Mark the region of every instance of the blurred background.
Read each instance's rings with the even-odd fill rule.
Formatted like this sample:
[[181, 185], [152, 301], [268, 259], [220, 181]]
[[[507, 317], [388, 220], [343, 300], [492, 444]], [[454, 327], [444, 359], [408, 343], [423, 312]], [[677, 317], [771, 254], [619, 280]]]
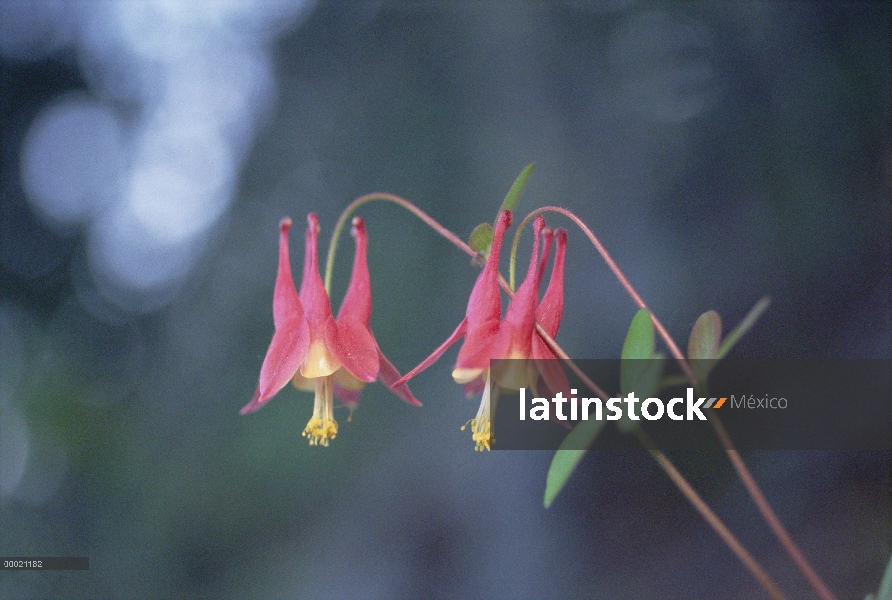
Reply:
[[[517, 216], [545, 203], [568, 207], [587, 221], [676, 339], [683, 344], [698, 314], [715, 308], [729, 330], [763, 294], [773, 305], [734, 353], [754, 357], [892, 358], [892, 7], [880, 2], [774, 2], [670, 3], [644, 0], [419, 2], [365, 1], [0, 0], [0, 556], [89, 556], [87, 572], [0, 572], [1, 598], [759, 598], [767, 596], [645, 453], [592, 452], [550, 510], [541, 507], [550, 452], [474, 452], [470, 434], [458, 430], [477, 410], [449, 376], [456, 349], [411, 384], [424, 407], [409, 408], [380, 385], [369, 385], [351, 423], [339, 411], [340, 433], [329, 449], [310, 448], [300, 434], [311, 413], [312, 396], [288, 387], [256, 415], [237, 415], [252, 394], [273, 328], [271, 313], [279, 218], [294, 218], [292, 259], [300, 270], [305, 213], [319, 213], [325, 244], [341, 209], [362, 193], [387, 190], [412, 200], [462, 237], [494, 213], [519, 170], [535, 161]], [[877, 453], [755, 452], [744, 456], [790, 532], [839, 598], [861, 598], [876, 587], [892, 549], [892, 456]], [[370, 235], [374, 330], [382, 348], [402, 372], [414, 366], [446, 337], [461, 318], [477, 271], [460, 252], [392, 204], [362, 208]], [[564, 325], [558, 339], [572, 357], [617, 357], [635, 307], [579, 231], [570, 229]], [[722, 456], [677, 452], [672, 459], [792, 598], [812, 597]], [[336, 265], [332, 304], [340, 302], [353, 258], [348, 239]]]

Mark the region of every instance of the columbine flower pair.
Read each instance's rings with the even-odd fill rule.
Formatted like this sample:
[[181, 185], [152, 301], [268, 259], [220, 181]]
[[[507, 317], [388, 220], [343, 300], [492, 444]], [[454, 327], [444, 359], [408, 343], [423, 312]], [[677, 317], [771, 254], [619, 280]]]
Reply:
[[358, 404], [360, 393], [365, 384], [379, 379], [400, 398], [411, 405], [420, 405], [405, 383], [396, 383], [401, 375], [381, 351], [370, 329], [371, 295], [367, 258], [368, 237], [362, 218], [354, 217], [351, 232], [356, 241], [356, 251], [351, 279], [337, 318], [333, 316], [328, 296], [319, 273], [317, 252], [319, 227], [316, 215], [311, 213], [308, 217], [303, 275], [300, 293], [296, 290], [291, 272], [288, 238], [291, 222], [288, 218], [281, 220], [280, 229], [278, 268], [273, 299], [274, 335], [261, 368], [258, 385], [251, 401], [241, 411], [241, 415], [258, 410], [290, 381], [299, 389], [315, 391], [313, 415], [303, 432], [311, 445], [326, 445], [337, 435], [338, 425], [333, 414], [333, 396], [352, 408]]
[[[568, 388], [566, 377], [554, 353], [536, 329], [537, 321], [552, 339], [558, 332], [563, 311], [564, 269], [567, 235], [564, 229], [553, 231], [545, 226], [544, 218], [540, 216], [534, 220], [534, 244], [528, 270], [523, 283], [518, 287], [503, 319], [501, 315], [501, 297], [498, 266], [504, 234], [511, 223], [511, 212], [502, 210], [496, 224], [490, 254], [471, 292], [465, 317], [447, 340], [419, 365], [396, 383], [403, 384], [435, 362], [451, 346], [465, 335], [452, 375], [455, 381], [464, 385], [469, 395], [483, 391], [481, 403], [476, 418], [469, 421], [476, 450], [489, 450], [494, 442], [493, 420], [500, 389], [515, 390], [525, 387], [542, 390], [564, 391]], [[554, 237], [556, 241], [554, 265], [546, 291], [540, 303], [539, 290]], [[495, 369], [489, 368], [492, 360], [500, 361]], [[545, 247], [539, 258], [540, 237]]]
[[[444, 343], [403, 378], [382, 353], [370, 330], [371, 300], [367, 255], [368, 238], [362, 218], [354, 217], [352, 234], [356, 240], [356, 252], [351, 279], [337, 318], [333, 318], [329, 299], [318, 270], [317, 244], [319, 228], [317, 216], [309, 214], [301, 292], [296, 291], [291, 273], [288, 243], [290, 218], [280, 222], [279, 260], [273, 303], [275, 332], [261, 369], [258, 386], [251, 401], [241, 411], [242, 415], [259, 409], [291, 380], [298, 389], [315, 390], [314, 412], [303, 433], [312, 445], [328, 445], [339, 429], [333, 414], [333, 397], [354, 408], [364, 385], [378, 379], [408, 404], [420, 405], [405, 383], [435, 362], [453, 344], [465, 336], [452, 376], [471, 395], [482, 392], [482, 401], [476, 417], [469, 421], [476, 450], [489, 450], [495, 441], [492, 423], [500, 391], [529, 387], [543, 393], [567, 389], [567, 380], [555, 354], [536, 329], [537, 322], [552, 339], [557, 334], [563, 311], [564, 269], [567, 235], [564, 229], [550, 230], [541, 215], [534, 220], [534, 245], [527, 273], [502, 319], [498, 263], [505, 233], [512, 221], [511, 211], [501, 211], [495, 229], [490, 254], [471, 292], [465, 317]], [[554, 239], [556, 248], [553, 268], [546, 292], [539, 302], [539, 290]], [[504, 359], [496, 368], [490, 368], [490, 361]]]

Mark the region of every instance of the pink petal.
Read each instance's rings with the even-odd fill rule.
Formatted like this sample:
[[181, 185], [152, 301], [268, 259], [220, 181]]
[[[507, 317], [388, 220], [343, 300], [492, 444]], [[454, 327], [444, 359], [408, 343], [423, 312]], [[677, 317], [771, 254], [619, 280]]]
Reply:
[[[304, 315], [308, 326], [311, 345], [322, 343], [325, 347], [317, 364], [311, 351], [310, 361], [315, 363], [302, 365], [302, 373], [308, 377], [317, 377], [328, 373], [332, 358], [340, 362], [338, 354], [343, 354], [341, 351], [337, 325], [332, 314], [329, 298], [319, 273], [317, 246], [319, 229], [318, 218], [313, 212], [308, 217], [308, 227], [306, 232], [305, 253], [303, 276], [299, 297], [304, 310]], [[321, 349], [321, 346], [311, 346], [311, 350]]]
[[564, 393], [565, 397], [569, 397], [569, 384], [562, 362], [540, 336], [536, 335], [533, 341], [533, 357], [537, 368], [547, 388], [547, 392], [549, 396], [553, 397], [556, 392], [560, 391]]
[[371, 289], [367, 258], [368, 237], [362, 217], [353, 217], [351, 233], [356, 241], [356, 248], [352, 273], [348, 288], [338, 314], [338, 323], [343, 319], [351, 319], [369, 326], [371, 314]]
[[[535, 323], [535, 313], [538, 300], [538, 288], [539, 280], [537, 276], [538, 260], [538, 254], [541, 233], [545, 226], [545, 219], [540, 215], [534, 221], [534, 243], [527, 273], [523, 282], [517, 289], [506, 312], [505, 321], [514, 325], [518, 334], [523, 336], [527, 339], [516, 341], [529, 348], [530, 340]], [[501, 356], [494, 356], [494, 358], [504, 358]]]
[[414, 406], [421, 406], [421, 404], [413, 395], [407, 384], [403, 383], [396, 385], [401, 378], [399, 372], [383, 353], [379, 348], [378, 353], [380, 364], [379, 376], [382, 382], [395, 394], [407, 403]]
[[372, 382], [377, 379], [379, 367], [378, 347], [369, 328], [371, 312], [371, 301], [370, 280], [367, 262], [367, 253], [368, 239], [363, 220], [359, 217], [354, 217], [351, 232], [356, 241], [356, 249], [352, 274], [346, 295], [339, 311], [337, 322], [338, 326], [339, 345], [333, 348], [333, 352], [343, 367], [361, 381]]
[[369, 383], [377, 379], [379, 371], [379, 362], [377, 345], [368, 327], [362, 323], [351, 320], [345, 320], [337, 324], [339, 343], [329, 342], [329, 348], [342, 366], [359, 380]]
[[273, 302], [273, 312], [275, 328], [278, 329], [291, 319], [301, 320], [303, 316], [303, 310], [295, 287], [290, 264], [288, 234], [292, 224], [291, 219], [286, 217], [279, 224], [280, 231], [278, 265]]
[[472, 398], [480, 395], [484, 390], [486, 386], [485, 378], [479, 377], [463, 385], [463, 387], [467, 398]]
[[556, 245], [554, 264], [549, 283], [542, 300], [536, 310], [536, 320], [552, 337], [556, 336], [561, 322], [564, 302], [564, 271], [567, 241], [567, 233], [565, 229], [560, 228], [555, 231]]
[[[560, 391], [566, 399], [571, 397], [570, 389], [563, 362], [553, 352], [538, 333], [533, 340], [533, 351], [536, 367], [540, 376], [536, 386], [536, 394], [540, 397], [553, 397]], [[551, 419], [568, 429], [572, 428], [572, 423], [568, 420], [561, 421], [554, 414]]]
[[323, 327], [332, 315], [330, 302], [318, 269], [318, 262], [317, 243], [319, 230], [318, 217], [311, 212], [308, 216], [308, 227], [306, 232], [305, 253], [303, 276], [299, 297], [312, 333], [321, 337]]
[[544, 239], [544, 247], [540, 259], [536, 275], [537, 279], [537, 287], [541, 285], [541, 281], [546, 268], [552, 245], [554, 234], [553, 230], [546, 226], [543, 230], [542, 235]]
[[476, 328], [467, 332], [466, 338], [459, 352], [456, 362], [455, 369], [488, 369], [490, 359], [493, 358], [492, 349], [498, 335], [500, 323], [497, 318], [488, 322], [478, 324]]
[[489, 359], [508, 359], [529, 358], [531, 354], [531, 344], [535, 323], [535, 314], [538, 297], [538, 254], [541, 233], [545, 227], [544, 218], [540, 215], [534, 221], [534, 243], [526, 276], [523, 282], [517, 289], [498, 330], [496, 337], [490, 344]]
[[498, 266], [501, 247], [506, 229], [510, 226], [512, 218], [511, 211], [501, 211], [496, 226], [490, 254], [484, 267], [478, 277], [470, 295], [466, 313], [469, 329], [472, 330], [482, 323], [487, 323], [493, 319], [501, 319], [501, 297], [498, 279]]
[[275, 332], [261, 368], [258, 386], [252, 399], [246, 406], [241, 409], [240, 414], [245, 414], [256, 411], [260, 408], [289, 382], [296, 372], [306, 356], [309, 345], [309, 338], [306, 322], [302, 319], [287, 322]]
[[428, 357], [417, 366], [394, 383], [395, 387], [405, 383], [423, 371], [439, 359], [446, 350], [460, 339], [467, 332], [468, 319], [464, 318], [459, 324], [452, 334]]
[[338, 380], [337, 374], [333, 385], [333, 395], [345, 405], [352, 408], [356, 408], [358, 406], [362, 390], [361, 388], [355, 389], [342, 385]]

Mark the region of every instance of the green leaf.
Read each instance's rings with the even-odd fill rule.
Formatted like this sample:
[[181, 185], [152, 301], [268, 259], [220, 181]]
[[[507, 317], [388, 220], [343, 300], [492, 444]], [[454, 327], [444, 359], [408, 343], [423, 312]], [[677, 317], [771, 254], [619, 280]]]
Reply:
[[[660, 388], [663, 381], [663, 374], [665, 363], [665, 356], [660, 353], [655, 353], [650, 359], [630, 359], [622, 360], [620, 367], [621, 394], [624, 398], [630, 393], [634, 393], [635, 397], [643, 401], [648, 398], [655, 397]], [[632, 420], [625, 414], [622, 419], [616, 423], [621, 431], [630, 432], [638, 426], [638, 422]]]
[[702, 314], [697, 320], [693, 326], [689, 340], [688, 349], [688, 358], [693, 359], [711, 359], [715, 357], [718, 351], [721, 340], [722, 323], [719, 314], [714, 311], [709, 311]]
[[620, 388], [622, 395], [626, 395], [630, 392], [634, 391], [643, 373], [647, 368], [647, 364], [654, 354], [655, 342], [654, 330], [650, 313], [647, 309], [640, 309], [633, 318], [622, 349], [621, 358]]
[[566, 437], [554, 456], [547, 475], [543, 504], [546, 509], [550, 507], [556, 497], [566, 484], [576, 467], [588, 450], [583, 448], [587, 448], [591, 446], [606, 421], [593, 420], [581, 421]]
[[720, 346], [715, 356], [716, 359], [722, 359], [734, 346], [739, 340], [755, 323], [767, 309], [770, 304], [770, 298], [766, 296], [760, 299], [754, 306], [739, 325], [733, 329], [723, 341]]
[[[646, 309], [640, 309], [633, 318], [622, 349], [620, 369], [620, 388], [622, 396], [626, 396], [631, 393], [642, 399], [654, 396], [661, 384], [663, 369], [663, 356], [655, 353], [655, 334], [650, 312]], [[619, 425], [621, 430], [629, 431], [635, 423], [631, 421], [625, 422], [620, 421]]]
[[513, 211], [519, 199], [521, 193], [534, 166], [534, 163], [531, 163], [521, 171], [513, 183], [501, 205], [500, 211], [505, 210]]
[[652, 357], [655, 349], [655, 335], [650, 313], [647, 309], [642, 308], [634, 316], [629, 329], [622, 350], [621, 359], [647, 359]]
[[881, 581], [877, 597], [877, 600], [892, 600], [892, 557], [887, 566], [883, 577]]
[[632, 392], [642, 400], [647, 398], [654, 397], [660, 389], [663, 382], [663, 372], [665, 364], [665, 356], [660, 353], [656, 353], [649, 359], [628, 359], [621, 362], [621, 393], [625, 396]]
[[488, 223], [481, 223], [473, 230], [470, 236], [469, 243], [470, 247], [476, 252], [487, 254], [492, 243], [494, 234], [492, 226]]
[[688, 345], [688, 358], [692, 359], [691, 368], [698, 382], [705, 385], [709, 373], [718, 361], [714, 360], [720, 346], [722, 326], [721, 319], [718, 313], [714, 311], [709, 311], [699, 316], [692, 329]]

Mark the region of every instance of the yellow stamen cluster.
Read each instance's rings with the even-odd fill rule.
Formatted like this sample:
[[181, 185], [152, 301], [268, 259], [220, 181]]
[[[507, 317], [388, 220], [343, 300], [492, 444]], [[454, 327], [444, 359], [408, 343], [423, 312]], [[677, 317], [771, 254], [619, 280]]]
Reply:
[[472, 434], [472, 438], [475, 443], [475, 451], [491, 450], [491, 446], [496, 442], [493, 436], [492, 424], [490, 420], [486, 419], [473, 419], [461, 427], [462, 432], [470, 424]]
[[324, 421], [314, 415], [309, 421], [302, 434], [303, 436], [308, 438], [309, 444], [312, 446], [319, 445], [327, 447], [330, 439], [334, 439], [337, 433], [338, 425], [334, 419]]
[[480, 407], [476, 417], [461, 427], [462, 432], [470, 424], [476, 451], [491, 450], [491, 446], [495, 444], [494, 431], [492, 420], [494, 415], [500, 391], [498, 385], [491, 385], [489, 368], [484, 372], [485, 384]]
[[318, 445], [328, 447], [330, 439], [335, 439], [338, 429], [338, 425], [333, 416], [333, 375], [315, 378], [315, 393], [313, 414], [301, 435], [308, 438], [310, 446]]

